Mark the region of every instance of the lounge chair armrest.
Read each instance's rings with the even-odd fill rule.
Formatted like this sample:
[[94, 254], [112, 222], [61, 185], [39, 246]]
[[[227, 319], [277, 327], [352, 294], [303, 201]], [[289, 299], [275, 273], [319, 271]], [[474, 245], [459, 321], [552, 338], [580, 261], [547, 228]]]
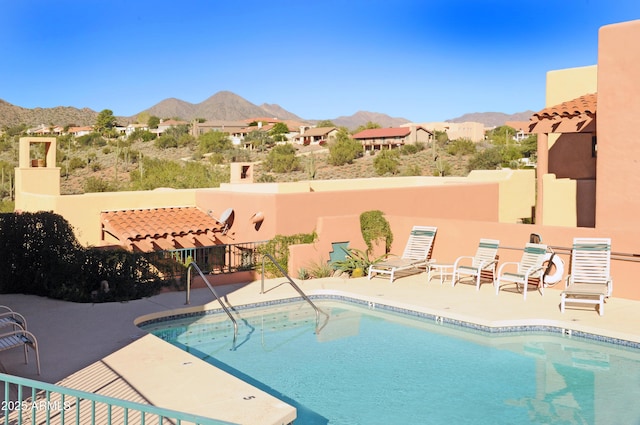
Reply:
[[464, 260], [470, 260], [472, 261], [474, 257], [472, 256], [461, 256], [457, 258], [454, 263], [454, 269], [458, 267], [459, 263]]
[[515, 265], [516, 267], [521, 263], [517, 262], [504, 262], [499, 268], [498, 272], [498, 276], [501, 276], [503, 273], [503, 269], [507, 267], [508, 266], [513, 266]]
[[0, 319], [5, 318], [11, 318], [15, 324], [20, 326], [22, 329], [26, 328], [26, 320], [24, 316], [16, 312], [11, 311], [9, 312], [0, 313]]

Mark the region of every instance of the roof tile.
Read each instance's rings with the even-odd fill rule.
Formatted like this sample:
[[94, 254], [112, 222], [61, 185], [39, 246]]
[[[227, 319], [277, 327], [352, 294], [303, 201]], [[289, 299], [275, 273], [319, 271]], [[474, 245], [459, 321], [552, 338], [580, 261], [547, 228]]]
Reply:
[[536, 119], [540, 120], [545, 119], [551, 119], [557, 117], [565, 117], [567, 118], [582, 115], [582, 114], [595, 115], [597, 107], [597, 93], [587, 94], [563, 103], [546, 108], [534, 114], [533, 115], [532, 119]]
[[187, 235], [202, 235], [197, 238], [199, 245], [210, 240], [209, 245], [214, 245], [216, 239], [212, 232], [220, 231], [222, 227], [217, 220], [196, 207], [177, 207], [173, 208], [163, 208], [101, 212], [101, 219], [104, 230], [118, 238], [123, 246], [130, 246], [134, 243], [136, 250], [149, 251], [153, 245], [158, 249], [170, 249], [175, 248], [177, 238], [180, 244], [191, 245], [186, 247], [196, 247], [195, 238], [183, 238]]

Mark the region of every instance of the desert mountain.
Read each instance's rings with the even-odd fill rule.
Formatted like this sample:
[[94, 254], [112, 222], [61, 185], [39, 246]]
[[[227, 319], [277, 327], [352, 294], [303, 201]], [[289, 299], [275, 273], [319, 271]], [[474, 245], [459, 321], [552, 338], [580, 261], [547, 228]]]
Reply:
[[5, 126], [11, 127], [26, 123], [29, 126], [35, 126], [40, 124], [67, 125], [71, 124], [81, 126], [94, 124], [98, 113], [88, 108], [84, 108], [80, 109], [72, 107], [39, 108], [29, 109], [13, 105], [1, 99], [0, 100], [0, 127]]
[[[270, 117], [288, 120], [313, 122], [315, 120], [306, 120], [276, 104], [263, 104], [258, 106], [229, 91], [220, 91], [197, 105], [175, 98], [166, 99], [143, 111], [152, 115], [164, 118], [179, 118], [185, 120], [200, 118], [211, 120], [241, 120], [260, 117]], [[32, 127], [42, 124], [49, 125], [94, 125], [98, 113], [88, 108], [61, 107], [29, 109], [13, 105], [0, 99], [0, 127], [6, 126], [10, 127], [22, 124]], [[383, 127], [395, 127], [410, 121], [403, 118], [396, 118], [380, 113], [360, 111], [350, 116], [342, 116], [330, 120], [339, 126], [344, 126], [352, 130], [369, 122], [374, 122]], [[511, 115], [495, 112], [466, 114], [447, 121], [454, 122], [475, 121], [490, 126], [502, 125], [507, 121], [527, 121], [534, 112], [527, 111]], [[119, 125], [134, 122], [137, 115], [132, 117], [117, 117]]]
[[[272, 116], [266, 110], [229, 91], [222, 91], [215, 94], [202, 102], [197, 104], [193, 104], [176, 99], [167, 99], [144, 111], [152, 115], [160, 117], [174, 117], [189, 121], [196, 118], [203, 118], [207, 120], [241, 120], [254, 117]], [[278, 115], [273, 118], [280, 118]]]
[[341, 116], [331, 121], [338, 126], [343, 126], [353, 130], [362, 125], [366, 124], [368, 122], [378, 123], [382, 128], [391, 127], [396, 127], [402, 124], [410, 122], [409, 120], [402, 118], [394, 118], [384, 114], [364, 111], [357, 111], [354, 115], [348, 116]]
[[530, 110], [527, 111], [513, 114], [511, 115], [499, 112], [469, 113], [463, 115], [457, 118], [446, 120], [449, 122], [459, 123], [464, 122], [478, 122], [482, 123], [487, 127], [502, 126], [508, 121], [528, 121], [535, 112]]

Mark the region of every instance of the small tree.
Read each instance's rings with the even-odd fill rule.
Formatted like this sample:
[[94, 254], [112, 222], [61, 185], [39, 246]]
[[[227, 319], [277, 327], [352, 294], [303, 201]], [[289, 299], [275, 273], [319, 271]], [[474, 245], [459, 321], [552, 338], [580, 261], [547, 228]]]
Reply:
[[366, 124], [362, 125], [361, 125], [355, 130], [354, 134], [364, 130], [370, 129], [374, 129], [381, 128], [381, 126], [377, 123], [369, 121]]
[[94, 128], [96, 132], [104, 135], [107, 131], [113, 129], [116, 124], [116, 119], [114, 116], [112, 111], [108, 109], [104, 109], [97, 116]]
[[352, 163], [356, 159], [362, 155], [363, 149], [361, 143], [351, 138], [346, 128], [342, 127], [338, 131], [335, 142], [334, 142], [329, 145], [329, 163], [332, 165], [339, 166]]
[[278, 122], [273, 126], [269, 132], [270, 136], [272, 137], [274, 141], [279, 142], [286, 141], [287, 139], [286, 134], [289, 133], [289, 129], [287, 125], [286, 124], [282, 122]]
[[147, 125], [148, 125], [150, 129], [157, 129], [160, 123], [160, 118], [156, 116], [151, 116], [148, 118]]
[[323, 127], [338, 127], [330, 120], [321, 120], [316, 123], [316, 127], [320, 128]]

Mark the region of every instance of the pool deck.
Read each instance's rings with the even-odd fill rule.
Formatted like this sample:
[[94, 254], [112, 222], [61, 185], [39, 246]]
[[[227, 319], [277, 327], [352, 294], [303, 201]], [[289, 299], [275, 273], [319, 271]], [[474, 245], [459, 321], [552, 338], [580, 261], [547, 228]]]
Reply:
[[[191, 293], [191, 304], [185, 305], [185, 292], [169, 292], [145, 299], [122, 303], [78, 304], [39, 297], [13, 294], [0, 296], [0, 304], [9, 306], [27, 317], [28, 329], [38, 337], [42, 374], [37, 376], [33, 356], [25, 366], [20, 349], [0, 352], [0, 368], [11, 374], [99, 393], [244, 424], [282, 424], [293, 419], [295, 414], [292, 407], [244, 383], [141, 330], [136, 325], [141, 318], [155, 318], [176, 310], [183, 312], [219, 308], [208, 289], [193, 289]], [[538, 291], [530, 291], [525, 302], [521, 294], [503, 290], [497, 297], [490, 283], [483, 284], [479, 292], [471, 284], [458, 284], [453, 288], [448, 281], [441, 285], [438, 276], [427, 282], [426, 272], [399, 278], [393, 284], [383, 278], [365, 279], [327, 278], [297, 282], [307, 295], [330, 294], [351, 296], [373, 302], [407, 308], [448, 318], [494, 327], [518, 325], [545, 325], [591, 333], [640, 343], [640, 302], [612, 297], [606, 301], [604, 316], [599, 316], [593, 305], [569, 306], [563, 315], [560, 311], [560, 291], [555, 288], [547, 289], [542, 297]], [[298, 296], [284, 278], [265, 280], [265, 293], [261, 295], [261, 281], [217, 287], [217, 291], [234, 306]]]

